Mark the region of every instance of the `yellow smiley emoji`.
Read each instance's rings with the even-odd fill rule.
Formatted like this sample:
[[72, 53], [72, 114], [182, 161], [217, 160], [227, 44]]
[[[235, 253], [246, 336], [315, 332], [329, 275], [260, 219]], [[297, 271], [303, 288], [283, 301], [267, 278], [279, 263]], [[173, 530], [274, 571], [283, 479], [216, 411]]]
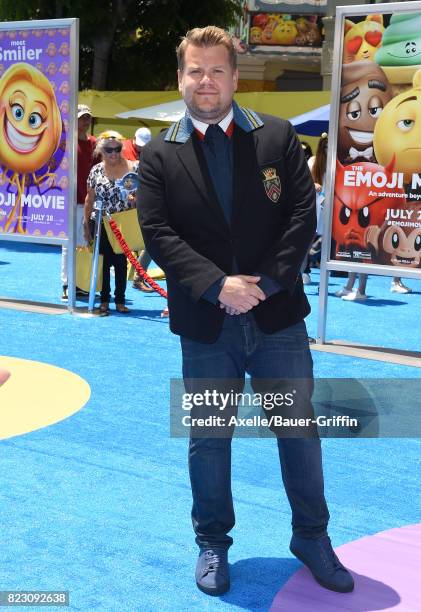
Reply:
[[0, 161], [5, 167], [21, 174], [25, 174], [37, 171], [48, 162], [58, 147], [60, 140], [62, 128], [61, 116], [53, 89], [47, 78], [33, 66], [23, 63], [17, 63], [10, 67], [4, 74], [0, 80]]
[[421, 69], [415, 73], [413, 80], [413, 88], [393, 98], [384, 108], [375, 126], [373, 140], [375, 156], [379, 164], [386, 166], [395, 154], [395, 172], [404, 173], [404, 182], [410, 182], [413, 174], [421, 173]]

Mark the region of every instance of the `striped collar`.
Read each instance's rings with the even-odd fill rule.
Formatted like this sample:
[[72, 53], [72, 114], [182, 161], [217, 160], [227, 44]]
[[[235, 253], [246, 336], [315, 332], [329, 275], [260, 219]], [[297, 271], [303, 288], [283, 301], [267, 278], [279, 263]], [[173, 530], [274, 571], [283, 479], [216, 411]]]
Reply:
[[[225, 135], [230, 139], [232, 138], [234, 130], [234, 120], [232, 119], [226, 130], [224, 130]], [[203, 133], [196, 127], [195, 126], [195, 131], [198, 137], [201, 141], [205, 141], [205, 133]]]
[[[185, 115], [177, 122], [169, 128], [165, 137], [165, 142], [186, 143], [195, 129], [188, 111], [187, 110]], [[246, 132], [251, 132], [263, 126], [264, 124], [261, 118], [253, 111], [243, 107], [239, 107], [235, 101], [233, 101], [234, 122], [242, 129]]]
[[[226, 133], [228, 127], [233, 121], [233, 110], [232, 106], [229, 112], [218, 124], [222, 130]], [[192, 122], [197, 132], [204, 138], [206, 132], [209, 125], [198, 120], [192, 117], [191, 118]]]

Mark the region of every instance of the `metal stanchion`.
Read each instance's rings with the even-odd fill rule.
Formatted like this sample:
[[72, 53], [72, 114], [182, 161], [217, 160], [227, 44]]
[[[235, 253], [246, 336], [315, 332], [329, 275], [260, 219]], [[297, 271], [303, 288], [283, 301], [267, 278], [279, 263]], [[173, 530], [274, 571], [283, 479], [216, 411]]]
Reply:
[[103, 208], [103, 204], [102, 200], [96, 200], [94, 204], [95, 218], [94, 252], [93, 253], [91, 273], [88, 306], [88, 312], [92, 314], [93, 313], [96, 289], [97, 278], [98, 270], [99, 248], [102, 225]]
[[93, 207], [95, 214], [94, 246], [91, 269], [88, 304], [88, 308], [77, 308], [73, 310], [72, 314], [76, 316], [87, 317], [106, 316], [107, 313], [103, 313], [98, 309], [94, 311], [94, 305], [98, 272], [99, 250], [100, 239], [102, 226], [103, 210], [104, 209], [102, 200], [96, 200]]

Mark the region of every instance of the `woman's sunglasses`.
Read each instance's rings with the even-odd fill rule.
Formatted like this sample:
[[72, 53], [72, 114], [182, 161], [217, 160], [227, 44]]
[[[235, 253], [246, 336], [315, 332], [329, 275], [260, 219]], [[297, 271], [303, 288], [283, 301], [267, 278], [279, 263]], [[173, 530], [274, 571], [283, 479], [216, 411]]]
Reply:
[[119, 146], [115, 147], [103, 147], [103, 151], [108, 154], [116, 153], [120, 153], [122, 149], [122, 146]]

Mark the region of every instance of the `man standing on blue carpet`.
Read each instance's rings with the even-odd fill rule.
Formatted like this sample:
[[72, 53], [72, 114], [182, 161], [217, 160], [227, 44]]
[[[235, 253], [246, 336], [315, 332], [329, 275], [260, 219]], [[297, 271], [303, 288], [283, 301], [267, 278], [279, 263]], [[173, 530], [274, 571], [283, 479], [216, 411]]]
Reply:
[[[212, 26], [190, 30], [177, 48], [179, 89], [188, 108], [184, 117], [144, 148], [138, 203], [139, 218], [148, 252], [167, 274], [170, 329], [181, 337], [185, 388], [192, 393], [201, 392], [211, 378], [216, 389], [242, 390], [246, 371], [254, 390], [264, 387], [266, 380], [274, 381], [303, 380], [307, 414], [312, 413], [311, 396], [313, 381], [312, 363], [304, 317], [311, 311], [303, 290], [300, 268], [315, 233], [315, 190], [301, 146], [291, 125], [286, 121], [239, 107], [233, 100], [238, 78], [236, 53], [229, 34], [219, 28]], [[231, 488], [231, 428], [222, 435], [190, 433], [189, 466], [193, 500], [192, 520], [199, 552], [196, 568], [197, 588], [210, 595], [219, 595], [230, 589], [228, 550], [233, 541], [229, 534], [235, 522]], [[327, 531], [329, 515], [324, 495], [321, 447], [317, 433], [300, 437], [278, 435], [276, 431], [284, 487], [292, 509], [292, 553], [305, 563], [319, 583], [330, 590], [349, 593], [354, 587], [352, 576], [335, 555]], [[204, 414], [199, 407], [192, 414]]]

